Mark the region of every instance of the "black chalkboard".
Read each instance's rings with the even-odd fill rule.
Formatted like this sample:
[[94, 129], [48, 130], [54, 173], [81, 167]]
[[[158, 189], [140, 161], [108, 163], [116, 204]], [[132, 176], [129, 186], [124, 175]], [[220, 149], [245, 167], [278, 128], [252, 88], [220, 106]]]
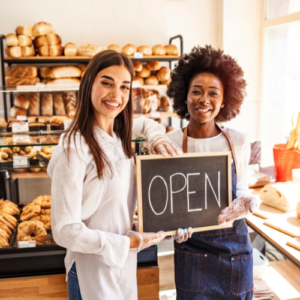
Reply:
[[199, 231], [223, 228], [225, 225], [218, 225], [217, 218], [222, 210], [230, 204], [232, 200], [231, 165], [231, 152], [220, 152], [216, 153], [184, 154], [176, 157], [154, 156], [136, 156], [137, 168], [138, 214], [139, 220], [139, 232], [157, 232], [162, 230], [169, 234], [173, 234], [179, 228], [185, 228], [192, 227], [195, 231]]

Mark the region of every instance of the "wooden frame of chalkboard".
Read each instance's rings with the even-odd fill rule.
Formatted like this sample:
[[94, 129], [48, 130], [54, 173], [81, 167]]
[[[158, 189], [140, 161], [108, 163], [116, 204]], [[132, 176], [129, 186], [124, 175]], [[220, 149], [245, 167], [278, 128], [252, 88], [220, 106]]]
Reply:
[[[193, 227], [193, 232], [213, 230], [231, 227], [233, 225], [218, 225], [217, 218], [220, 212], [232, 202], [232, 178], [231, 151], [226, 151], [222, 152], [190, 153], [179, 155], [175, 157], [159, 155], [136, 156], [137, 182], [138, 225], [138, 232], [156, 232], [161, 230], [165, 231], [166, 235], [174, 235], [178, 228], [174, 228], [173, 224], [168, 223], [168, 216], [163, 216], [169, 206], [172, 215], [170, 219], [178, 218], [184, 226], [179, 226], [182, 228]], [[204, 209], [207, 209], [207, 198], [215, 198], [216, 201], [211, 201], [216, 208], [211, 209], [207, 215], [208, 223], [214, 223], [207, 226], [193, 226], [189, 223], [199, 223], [197, 218], [203, 218], [203, 213], [201, 208], [190, 209], [190, 194], [196, 194], [196, 191], [189, 192], [190, 175], [194, 180], [190, 186], [196, 190], [200, 185], [195, 183], [195, 178], [201, 174], [204, 170], [204, 189], [200, 190], [205, 192], [204, 199]], [[181, 209], [176, 217], [176, 200], [174, 196], [186, 188], [187, 192], [187, 201], [188, 213], [192, 212], [194, 217], [187, 219]], [[162, 212], [157, 213], [153, 206], [150, 194], [153, 190], [152, 186], [155, 178], [159, 178], [163, 184], [158, 185], [161, 189], [154, 190], [157, 196], [157, 190], [159, 190], [158, 197], [164, 193], [163, 197], [165, 204], [161, 205], [161, 201], [156, 202]], [[172, 186], [173, 178], [176, 174], [178, 178], [185, 178], [185, 183], [183, 188], [173, 191]], [[168, 176], [170, 183], [170, 205], [168, 205], [169, 195], [169, 188], [166, 180]], [[150, 209], [155, 214], [156, 220], [152, 217], [148, 217]], [[213, 179], [213, 172], [218, 172], [217, 181]], [[183, 173], [179, 173], [180, 169], [184, 172], [191, 171], [186, 177]], [[218, 186], [216, 194], [213, 186]], [[181, 167], [176, 167], [176, 163], [181, 164]], [[223, 172], [217, 170], [222, 167]], [[220, 195], [220, 190], [222, 190], [222, 198]], [[174, 186], [176, 186], [176, 180]], [[223, 199], [221, 204], [221, 198]]]

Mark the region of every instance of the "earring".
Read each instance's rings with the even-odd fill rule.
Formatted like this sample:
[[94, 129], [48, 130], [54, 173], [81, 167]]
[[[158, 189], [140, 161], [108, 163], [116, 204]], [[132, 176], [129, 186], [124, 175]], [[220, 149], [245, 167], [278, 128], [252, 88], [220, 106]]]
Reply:
[[220, 107], [223, 108], [224, 108], [224, 104]]

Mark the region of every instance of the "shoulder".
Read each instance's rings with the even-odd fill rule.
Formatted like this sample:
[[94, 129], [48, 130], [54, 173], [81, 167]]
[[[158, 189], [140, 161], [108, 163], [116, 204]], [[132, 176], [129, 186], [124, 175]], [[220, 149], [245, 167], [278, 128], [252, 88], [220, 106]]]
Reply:
[[242, 147], [247, 144], [250, 144], [249, 140], [246, 134], [240, 132], [233, 129], [228, 128], [224, 127], [224, 128], [231, 138], [234, 146], [237, 147]]
[[166, 134], [168, 138], [172, 140], [174, 142], [179, 146], [181, 146], [182, 142], [183, 135], [182, 130], [183, 129], [178, 129], [171, 131]]

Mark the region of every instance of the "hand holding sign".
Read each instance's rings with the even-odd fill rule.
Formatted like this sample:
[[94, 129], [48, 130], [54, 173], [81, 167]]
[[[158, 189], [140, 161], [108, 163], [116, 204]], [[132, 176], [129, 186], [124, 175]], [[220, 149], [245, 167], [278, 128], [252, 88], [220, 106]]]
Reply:
[[133, 243], [137, 245], [132, 246], [132, 242], [130, 248], [135, 248], [139, 249], [136, 251], [140, 252], [140, 251], [149, 247], [157, 244], [166, 237], [165, 233], [161, 231], [162, 232], [154, 233], [141, 233], [133, 231], [128, 231], [127, 234], [130, 238], [134, 237], [138, 237], [138, 239]]

